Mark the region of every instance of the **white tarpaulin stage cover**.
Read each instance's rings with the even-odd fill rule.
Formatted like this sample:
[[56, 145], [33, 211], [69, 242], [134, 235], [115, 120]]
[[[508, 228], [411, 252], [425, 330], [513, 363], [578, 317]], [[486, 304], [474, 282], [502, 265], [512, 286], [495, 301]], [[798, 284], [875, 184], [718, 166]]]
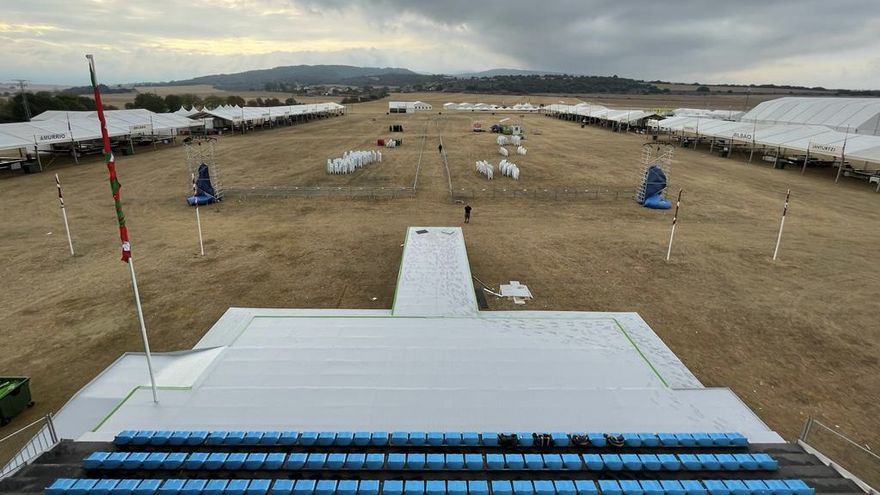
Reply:
[[760, 124], [791, 124], [822, 125], [838, 131], [864, 135], [880, 135], [880, 98], [796, 97], [784, 97], [760, 103], [741, 117], [742, 122], [756, 122]]
[[255, 107], [223, 106], [212, 109], [204, 109], [189, 116], [194, 119], [209, 117], [213, 117], [236, 123], [244, 122], [259, 123], [274, 119], [326, 113], [340, 112], [344, 111], [344, 106], [334, 102], [323, 103], [264, 107]]
[[407, 231], [393, 309], [385, 310], [230, 308], [191, 351], [155, 355], [159, 386], [159, 404], [153, 404], [143, 359], [128, 353], [80, 391], [58, 413], [55, 423], [61, 437], [107, 441], [125, 429], [186, 430], [418, 431], [738, 431], [754, 442], [783, 442], [727, 388], [705, 388], [636, 313], [478, 310], [462, 230], [457, 227], [412, 227]]

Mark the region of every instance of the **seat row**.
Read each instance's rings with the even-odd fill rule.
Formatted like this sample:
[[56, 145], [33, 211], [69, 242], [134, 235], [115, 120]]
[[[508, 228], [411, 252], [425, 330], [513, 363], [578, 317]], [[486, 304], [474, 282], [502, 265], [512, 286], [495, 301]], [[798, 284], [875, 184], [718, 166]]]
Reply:
[[382, 482], [375, 480], [298, 480], [238, 479], [234, 480], [176, 479], [161, 480], [113, 479], [64, 479], [55, 480], [45, 491], [45, 495], [601, 495], [813, 495], [815, 490], [801, 480], [640, 480], [601, 480], [597, 482], [590, 480], [535, 480], [455, 481], [433, 480], [387, 480]]
[[549, 470], [674, 471], [704, 471], [777, 470], [778, 462], [767, 453], [741, 454], [485, 454], [348, 453], [308, 453], [204, 452], [97, 452], [90, 453], [83, 461], [83, 469], [170, 470], [240, 470], [337, 470], [342, 469], [365, 470]]
[[114, 443], [121, 446], [129, 445], [178, 446], [225, 445], [338, 446], [480, 446], [493, 447], [500, 446], [554, 446], [558, 447], [577, 446], [603, 447], [608, 446], [647, 447], [736, 447], [749, 445], [746, 437], [739, 433], [599, 433], [595, 432], [570, 434], [558, 432], [548, 433], [534, 433], [524, 432], [504, 434], [493, 432], [317, 432], [271, 431], [178, 431], [126, 430], [115, 436]]

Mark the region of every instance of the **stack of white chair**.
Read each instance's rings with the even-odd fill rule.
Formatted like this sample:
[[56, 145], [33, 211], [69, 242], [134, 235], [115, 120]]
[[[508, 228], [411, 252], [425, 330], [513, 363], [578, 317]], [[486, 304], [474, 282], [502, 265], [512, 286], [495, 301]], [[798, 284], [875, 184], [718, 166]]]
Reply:
[[499, 152], [501, 156], [508, 157], [509, 155], [509, 153], [507, 149], [503, 147], [499, 147]]
[[508, 144], [508, 139], [507, 137], [503, 135], [499, 135], [498, 137], [497, 135], [496, 141], [499, 146], [503, 146]]
[[371, 163], [382, 161], [382, 155], [380, 151], [346, 151], [341, 158], [327, 159], [326, 172], [333, 175], [342, 174], [349, 174]]
[[389, 139], [385, 140], [385, 147], [388, 148], [395, 148], [397, 147], [397, 143], [395, 139]]
[[487, 161], [482, 160], [476, 162], [476, 168], [477, 172], [487, 177], [487, 179], [492, 180], [494, 176], [494, 166]]
[[519, 135], [514, 135], [510, 137], [510, 143], [515, 146], [519, 146], [521, 144], [522, 140], [521, 136]]
[[513, 163], [503, 159], [499, 164], [499, 170], [502, 175], [510, 177], [515, 180], [519, 180], [520, 173], [519, 168]]
[[517, 147], [516, 152], [517, 154], [522, 155], [526, 155], [527, 153], [527, 149], [521, 145]]

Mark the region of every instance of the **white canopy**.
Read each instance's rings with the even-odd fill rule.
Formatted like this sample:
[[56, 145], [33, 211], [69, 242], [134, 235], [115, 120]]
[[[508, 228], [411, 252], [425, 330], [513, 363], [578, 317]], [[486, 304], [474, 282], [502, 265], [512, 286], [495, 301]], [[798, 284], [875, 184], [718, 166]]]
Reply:
[[880, 135], [880, 98], [844, 98], [784, 97], [761, 103], [741, 117], [743, 122], [756, 122], [760, 124], [782, 123], [826, 126], [834, 130], [860, 134]]
[[197, 118], [201, 116], [210, 116], [237, 123], [242, 121], [249, 122], [262, 122], [266, 120], [292, 116], [315, 114], [343, 110], [344, 106], [334, 102], [323, 103], [264, 107], [220, 107], [213, 109], [204, 109], [190, 117]]
[[[144, 109], [127, 109], [125, 110], [108, 110], [104, 112], [108, 126], [125, 127], [135, 132], [151, 129], [156, 133], [189, 128], [200, 124], [175, 113], [157, 113]], [[32, 121], [46, 122], [51, 121], [64, 122], [71, 121], [71, 123], [78, 120], [89, 119], [97, 122], [97, 111], [60, 111], [50, 110], [42, 113], [33, 118]]]
[[[100, 125], [97, 119], [87, 119], [77, 118], [69, 121], [53, 120], [0, 124], [0, 149], [15, 149], [33, 146], [96, 140], [101, 138]], [[108, 133], [111, 137], [124, 136], [130, 134], [129, 127], [108, 122], [107, 127]]]

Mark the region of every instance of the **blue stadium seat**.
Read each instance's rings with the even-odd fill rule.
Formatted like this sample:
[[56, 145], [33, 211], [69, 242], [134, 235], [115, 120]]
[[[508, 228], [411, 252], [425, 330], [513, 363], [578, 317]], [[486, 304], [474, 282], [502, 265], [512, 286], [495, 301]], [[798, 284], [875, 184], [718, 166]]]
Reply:
[[417, 446], [421, 446], [426, 444], [426, 440], [427, 434], [424, 432], [410, 432], [408, 435], [408, 440], [410, 445]]
[[367, 469], [382, 469], [385, 463], [385, 458], [384, 454], [372, 453], [367, 454], [364, 467]]
[[110, 495], [112, 489], [118, 484], [120, 480], [110, 479], [101, 479], [97, 483], [90, 492], [90, 495]]
[[693, 437], [690, 433], [676, 433], [675, 436], [678, 446], [688, 447], [692, 447], [696, 445], [696, 442]]
[[228, 432], [224, 431], [211, 431], [205, 441], [205, 445], [221, 445], [227, 436]]
[[465, 465], [467, 469], [472, 470], [482, 470], [484, 466], [483, 457], [481, 454], [465, 454]]
[[604, 495], [622, 495], [622, 490], [619, 484], [616, 480], [599, 480], [598, 483], [600, 492]]
[[592, 446], [601, 447], [606, 446], [607, 442], [605, 437], [603, 433], [589, 432], [586, 434], [589, 441]]
[[527, 432], [516, 432], [518, 445], [528, 447], [534, 446], [534, 438], [531, 433]]
[[281, 432], [279, 431], [264, 431], [259, 443], [261, 445], [275, 445], [280, 442]]
[[465, 464], [464, 455], [460, 454], [446, 454], [445, 460], [447, 469], [463, 469]]
[[778, 462], [769, 455], [765, 453], [757, 453], [751, 455], [754, 460], [758, 463], [758, 468], [764, 470], [778, 470]]
[[619, 455], [615, 454], [601, 454], [601, 458], [604, 465], [605, 469], [616, 471], [622, 470], [624, 466], [623, 462]]
[[235, 453], [230, 453], [224, 463], [223, 469], [228, 470], [236, 470], [241, 469], [246, 459], [247, 454], [239, 452]]
[[328, 455], [327, 460], [325, 466], [326, 469], [340, 469], [343, 467], [345, 460], [345, 454], [337, 453], [332, 453]]
[[769, 487], [763, 481], [759, 480], [744, 480], [743, 482], [748, 491], [752, 495], [771, 495], [771, 491]]
[[140, 469], [144, 460], [146, 460], [148, 453], [144, 452], [133, 452], [128, 455], [122, 463], [122, 467], [126, 469]]
[[794, 495], [812, 495], [815, 493], [815, 489], [810, 487], [800, 479], [795, 479], [793, 480], [784, 480], [785, 483]]
[[121, 479], [110, 491], [111, 495], [132, 495], [133, 491], [137, 486], [140, 482], [140, 480], [132, 479]]
[[375, 480], [359, 480], [357, 495], [378, 495], [379, 491], [379, 481]]
[[567, 433], [559, 432], [550, 433], [553, 445], [559, 447], [566, 447], [570, 445], [570, 439]]
[[597, 454], [584, 454], [583, 457], [586, 466], [588, 470], [594, 471], [598, 471], [604, 469], [604, 462], [601, 455]]
[[137, 432], [136, 430], [124, 430], [117, 434], [114, 439], [114, 444], [119, 445], [126, 445], [131, 444], [133, 439]]
[[348, 446], [352, 444], [354, 439], [354, 432], [338, 432], [334, 441], [334, 445], [339, 446]]
[[180, 491], [180, 495], [201, 495], [207, 484], [207, 480], [195, 479], [188, 479], [185, 483]]
[[642, 445], [646, 447], [660, 447], [660, 441], [656, 434], [652, 433], [639, 433], [638, 435]]
[[524, 454], [525, 464], [527, 469], [534, 470], [539, 470], [544, 468], [544, 463], [543, 458], [541, 454]]
[[681, 463], [678, 458], [673, 454], [657, 454], [657, 458], [661, 464], [664, 470], [675, 471], [679, 470], [681, 467]]
[[387, 445], [388, 441], [388, 432], [372, 432], [371, 437], [370, 444], [377, 446]]
[[295, 445], [298, 441], [299, 436], [299, 432], [295, 431], [282, 431], [278, 441], [279, 445], [289, 445], [287, 446]]
[[352, 453], [351, 454], [347, 454], [345, 462], [344, 467], [348, 469], [363, 469], [366, 458], [366, 455], [362, 453], [358, 454]]
[[595, 482], [590, 480], [576, 480], [575, 485], [578, 495], [598, 495], [598, 490]]
[[404, 484], [404, 495], [425, 495], [425, 482], [422, 480], [407, 480]]
[[504, 455], [500, 454], [486, 454], [486, 462], [488, 470], [499, 470], [505, 468], [505, 462]]
[[270, 470], [279, 470], [283, 465], [286, 458], [286, 455], [282, 453], [270, 453], [266, 458], [263, 469]]
[[105, 461], [111, 454], [110, 452], [93, 452], [86, 457], [83, 461], [82, 466], [85, 469], [96, 469], [101, 467]]
[[169, 454], [161, 452], [154, 452], [149, 454], [142, 464], [142, 468], [148, 470], [156, 470], [160, 469]]
[[[244, 461], [244, 465], [245, 469], [252, 470], [258, 470], [262, 468], [265, 461], [267, 457], [267, 453], [249, 453]], [[344, 455], [340, 454], [330, 454], [333, 455], [338, 455], [344, 459]], [[338, 465], [341, 467], [342, 462]]]
[[473, 480], [467, 482], [468, 490], [468, 495], [489, 495], [489, 483], [484, 480]]
[[532, 482], [528, 480], [516, 480], [512, 482], [514, 495], [534, 495], [534, 487]]
[[300, 434], [298, 443], [302, 446], [311, 446], [316, 444], [319, 434], [318, 432], [302, 432]]
[[512, 483], [508, 480], [491, 480], [491, 486], [493, 495], [513, 495]]
[[245, 495], [263, 495], [267, 494], [270, 487], [271, 480], [265, 479], [255, 479], [250, 481], [246, 490], [245, 491]]
[[664, 490], [660, 482], [655, 480], [645, 480], [638, 482], [640, 483], [642, 492], [646, 495], [664, 495]]
[[726, 447], [731, 445], [731, 441], [726, 435], [725, 433], [708, 433], [709, 437], [711, 440], [714, 446]]
[[270, 495], [291, 495], [296, 481], [292, 480], [281, 479], [275, 481], [270, 490]]
[[722, 469], [728, 471], [734, 471], [739, 470], [740, 464], [733, 455], [727, 454], [716, 454], [715, 456], [717, 460], [720, 464]]
[[163, 480], [151, 479], [146, 479], [140, 481], [136, 487], [131, 491], [132, 495], [154, 495], [160, 486], [162, 481]]
[[150, 439], [156, 432], [152, 430], [138, 430], [132, 439], [131, 444], [134, 445], [146, 445], [149, 443]]
[[168, 445], [176, 446], [185, 445], [186, 441], [190, 435], [191, 431], [173, 431], [170, 436], [168, 440]]
[[327, 459], [327, 454], [319, 453], [310, 453], [307, 457], [305, 468], [308, 469], [322, 469]]
[[686, 495], [706, 495], [707, 491], [703, 484], [701, 482], [694, 480], [682, 480], [681, 483], [685, 491]]
[[554, 470], [561, 470], [563, 467], [563, 462], [561, 454], [543, 454], [543, 461], [544, 465], [547, 469]]
[[358, 480], [340, 480], [337, 485], [336, 494], [339, 495], [357, 495], [358, 484]]
[[293, 495], [312, 495], [314, 491], [316, 484], [316, 480], [309, 480], [301, 479], [296, 481], [294, 487], [293, 491]]
[[640, 454], [638, 456], [641, 463], [644, 469], [651, 471], [658, 471], [662, 469], [662, 463], [657, 455], [651, 454]]
[[619, 483], [623, 495], [643, 495], [643, 491], [638, 481], [634, 480], [620, 480]]
[[697, 459], [702, 467], [703, 470], [714, 471], [720, 470], [721, 468], [720, 462], [717, 459], [713, 454], [696, 454]]
[[202, 491], [203, 495], [223, 495], [229, 482], [227, 480], [216, 479], [212, 480], [209, 480], [204, 490]]
[[728, 490], [731, 495], [749, 495], [749, 490], [746, 486], [742, 480], [724, 480], [723, 482], [725, 486]]
[[450, 495], [468, 495], [467, 481], [455, 480], [451, 480], [447, 482], [447, 493]]
[[357, 446], [365, 446], [369, 444], [371, 436], [370, 432], [360, 431], [362, 432], [355, 432], [353, 440], [353, 444]]
[[302, 469], [305, 465], [307, 454], [301, 453], [292, 453], [287, 456], [286, 465], [286, 469], [293, 470], [298, 469]]
[[564, 465], [566, 469], [573, 470], [579, 470], [583, 469], [583, 462], [581, 458], [578, 454], [563, 454], [561, 457]]
[[406, 456], [405, 469], [421, 470], [425, 468], [426, 459], [424, 454], [407, 454]]
[[703, 483], [708, 491], [709, 495], [730, 495], [730, 491], [723, 481], [717, 480], [704, 480]]
[[176, 452], [174, 453], [170, 453], [165, 459], [161, 467], [162, 469], [167, 470], [173, 470], [180, 469], [183, 465], [188, 454], [180, 452]]
[[166, 479], [157, 491], [158, 495], [178, 495], [181, 491], [185, 485], [186, 480], [182, 479]]
[[510, 469], [520, 470], [525, 468], [525, 463], [522, 454], [504, 454], [506, 467]]
[[183, 468], [189, 470], [197, 470], [201, 469], [208, 458], [210, 454], [202, 452], [196, 452], [188, 455], [186, 459], [183, 464]]
[[686, 492], [683, 486], [679, 481], [675, 480], [661, 480], [660, 483], [663, 492], [667, 495], [685, 495]]
[[398, 431], [396, 432], [392, 432], [391, 437], [390, 444], [393, 446], [403, 446], [407, 444], [409, 436], [407, 432]]
[[336, 439], [336, 432], [324, 432], [319, 432], [317, 440], [315, 445], [324, 446], [328, 446], [333, 445]]
[[259, 431], [249, 431], [245, 433], [242, 443], [244, 445], [255, 445], [259, 444], [263, 436], [263, 432]]
[[641, 447], [641, 439], [637, 433], [624, 433], [622, 434], [625, 446], [630, 447]]
[[425, 484], [425, 491], [426, 495], [446, 495], [446, 482], [443, 480], [428, 480]]
[[218, 470], [222, 468], [224, 464], [228, 457], [228, 453], [210, 453], [207, 458], [203, 464], [203, 468], [207, 470]]
[[445, 432], [444, 435], [444, 444], [448, 446], [457, 446], [462, 444], [463, 438], [461, 433], [457, 432]]
[[[387, 459], [386, 468], [390, 470], [397, 470], [404, 469], [406, 458], [405, 454], [397, 453], [389, 454]], [[369, 455], [367, 462], [369, 465]]]
[[443, 445], [443, 432], [428, 432], [426, 437], [426, 441], [428, 445], [433, 446], [439, 446]]
[[702, 469], [702, 465], [696, 455], [690, 454], [679, 454], [678, 458], [685, 470], [697, 471]]
[[316, 485], [315, 491], [315, 495], [332, 495], [335, 493], [337, 485], [337, 480], [319, 480]]
[[707, 433], [693, 433], [692, 436], [697, 445], [701, 447], [711, 447], [714, 443]]
[[738, 446], [742, 447], [744, 446], [748, 446], [748, 440], [745, 436], [740, 433], [730, 432], [725, 434], [730, 441], [731, 446]]
[[498, 432], [482, 432], [480, 436], [481, 440], [483, 446], [498, 446]]
[[474, 432], [463, 432], [462, 435], [462, 444], [466, 446], [478, 446], [480, 438], [478, 433]]
[[657, 436], [661, 446], [668, 447], [677, 447], [679, 444], [678, 439], [675, 434], [671, 433], [658, 433]]
[[97, 484], [98, 480], [94, 479], [77, 479], [73, 485], [65, 492], [69, 495], [88, 495], [91, 491], [93, 487]]
[[191, 431], [185, 440], [185, 444], [192, 446], [201, 445], [205, 444], [209, 436], [209, 432], [205, 431]]
[[786, 484], [783, 480], [766, 480], [765, 483], [773, 495], [792, 495], [792, 490]]
[[150, 438], [149, 444], [156, 446], [162, 446], [167, 444], [172, 434], [172, 431], [162, 430], [164, 431], [156, 431]]
[[642, 470], [642, 462], [637, 454], [620, 454], [620, 458], [623, 463], [625, 469], [632, 471], [638, 471]]
[[535, 480], [533, 483], [535, 495], [556, 495], [555, 487], [552, 481], [546, 480]]
[[244, 495], [250, 481], [246, 480], [234, 479], [236, 480], [230, 480], [223, 495]]
[[382, 495], [403, 495], [403, 481], [397, 480], [387, 480], [382, 483]]
[[577, 495], [574, 481], [568, 480], [558, 480], [553, 482], [555, 487], [556, 495]]

